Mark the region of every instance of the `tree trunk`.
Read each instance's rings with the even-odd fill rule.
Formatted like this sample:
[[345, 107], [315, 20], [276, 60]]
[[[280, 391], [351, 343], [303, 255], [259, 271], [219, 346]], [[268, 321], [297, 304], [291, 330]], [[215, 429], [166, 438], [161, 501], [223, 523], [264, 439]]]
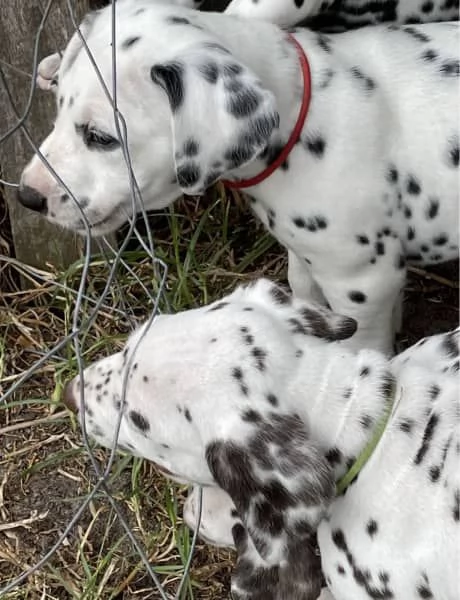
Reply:
[[[4, 83], [0, 77], [0, 137], [18, 122], [16, 111], [20, 116], [25, 111], [30, 92], [35, 40], [48, 2], [44, 0], [0, 0], [0, 67], [13, 101], [15, 110], [11, 105]], [[61, 270], [81, 256], [84, 240], [47, 222], [43, 217], [23, 208], [16, 199], [16, 188], [5, 187], [3, 193], [7, 201], [13, 237], [16, 258], [27, 264], [41, 268], [51, 265]], [[63, 49], [73, 32], [73, 28], [66, 2], [51, 2], [51, 9], [45, 23], [38, 46], [38, 60], [49, 54]], [[20, 128], [0, 145], [0, 175], [7, 181], [17, 183], [23, 168], [34, 153]], [[54, 95], [35, 89], [31, 110], [25, 122], [33, 141], [39, 145], [49, 132], [55, 113]], [[77, 23], [88, 8], [89, 0], [74, 0]]]

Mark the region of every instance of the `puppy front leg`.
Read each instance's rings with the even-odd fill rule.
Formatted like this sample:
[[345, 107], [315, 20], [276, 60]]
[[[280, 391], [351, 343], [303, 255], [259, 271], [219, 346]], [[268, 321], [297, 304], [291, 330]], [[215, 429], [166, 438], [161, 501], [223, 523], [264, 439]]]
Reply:
[[301, 299], [307, 300], [311, 300], [323, 305], [327, 304], [321, 289], [314, 279], [309, 266], [304, 259], [299, 258], [290, 249], [288, 252], [288, 278], [289, 284], [294, 295]]
[[375, 254], [368, 262], [353, 266], [352, 272], [349, 268], [344, 269], [343, 265], [336, 265], [315, 275], [328, 302], [333, 310], [353, 318], [358, 322], [358, 329], [352, 337], [342, 343], [356, 350], [366, 348], [378, 350], [389, 356], [393, 355], [395, 317], [400, 309], [398, 304], [406, 276], [405, 260], [400, 241], [397, 237], [390, 235], [377, 243]]

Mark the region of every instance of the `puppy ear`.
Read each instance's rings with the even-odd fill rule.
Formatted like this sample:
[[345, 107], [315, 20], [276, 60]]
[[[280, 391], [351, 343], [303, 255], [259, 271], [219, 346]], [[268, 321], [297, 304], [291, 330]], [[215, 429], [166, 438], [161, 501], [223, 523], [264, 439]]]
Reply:
[[154, 65], [151, 70], [152, 80], [166, 91], [172, 113], [172, 126], [176, 174], [179, 185], [183, 192], [190, 195], [200, 195], [225, 172], [245, 165], [253, 160], [265, 147], [273, 131], [279, 124], [279, 118], [274, 97], [248, 68], [240, 62], [225, 48], [214, 42], [203, 41], [186, 50], [183, 54], [166, 63]]
[[351, 317], [335, 313], [329, 308], [314, 302], [309, 302], [293, 296], [289, 291], [265, 278], [261, 278], [245, 287], [238, 288], [232, 295], [236, 299], [244, 297], [247, 301], [256, 302], [275, 311], [281, 318], [285, 318], [292, 333], [310, 335], [330, 341], [338, 341], [350, 338], [357, 331], [357, 321]]
[[55, 91], [58, 84], [58, 73], [61, 62], [61, 56], [58, 52], [42, 59], [38, 65], [36, 82], [39, 88], [46, 91]]
[[348, 339], [353, 336], [357, 329], [358, 324], [354, 318], [336, 313], [329, 309], [318, 304], [312, 303], [300, 303], [299, 314], [302, 321], [314, 336], [330, 341], [339, 341]]
[[232, 440], [217, 440], [209, 444], [206, 450], [206, 458], [211, 472], [217, 484], [231, 496], [243, 524], [243, 530], [237, 526], [233, 531], [235, 545], [239, 554], [238, 562], [232, 581], [232, 592], [235, 598], [256, 598], [273, 599], [296, 597], [293, 591], [297, 585], [297, 592], [307, 585], [318, 595], [321, 585], [321, 571], [318, 558], [313, 549], [316, 527], [334, 493], [333, 473], [323, 454], [309, 438], [302, 420], [295, 414], [270, 414], [265, 417], [256, 412], [251, 418], [251, 430], [244, 442]]

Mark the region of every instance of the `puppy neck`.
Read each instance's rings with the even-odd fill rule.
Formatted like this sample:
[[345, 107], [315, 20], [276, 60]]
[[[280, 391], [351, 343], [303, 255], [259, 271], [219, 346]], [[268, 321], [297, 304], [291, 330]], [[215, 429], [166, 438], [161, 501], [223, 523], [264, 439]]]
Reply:
[[337, 479], [347, 471], [374, 435], [377, 427], [389, 405], [393, 401], [395, 392], [395, 381], [388, 360], [380, 353], [370, 350], [363, 350], [356, 354], [346, 350], [337, 343], [322, 343], [315, 347], [304, 348], [304, 353], [292, 386], [291, 394], [308, 424], [311, 436], [322, 448], [335, 473]]

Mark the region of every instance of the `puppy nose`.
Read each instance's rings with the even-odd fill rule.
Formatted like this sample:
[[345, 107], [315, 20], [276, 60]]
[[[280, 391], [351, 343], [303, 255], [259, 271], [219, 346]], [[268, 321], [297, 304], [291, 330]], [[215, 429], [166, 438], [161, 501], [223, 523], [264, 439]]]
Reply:
[[47, 201], [46, 197], [42, 195], [39, 191], [31, 187], [27, 186], [21, 186], [18, 190], [18, 199], [21, 204], [25, 207], [36, 212], [43, 213], [47, 213]]
[[77, 413], [77, 403], [73, 391], [73, 380], [66, 383], [64, 388], [62, 400], [66, 407], [72, 411]]

